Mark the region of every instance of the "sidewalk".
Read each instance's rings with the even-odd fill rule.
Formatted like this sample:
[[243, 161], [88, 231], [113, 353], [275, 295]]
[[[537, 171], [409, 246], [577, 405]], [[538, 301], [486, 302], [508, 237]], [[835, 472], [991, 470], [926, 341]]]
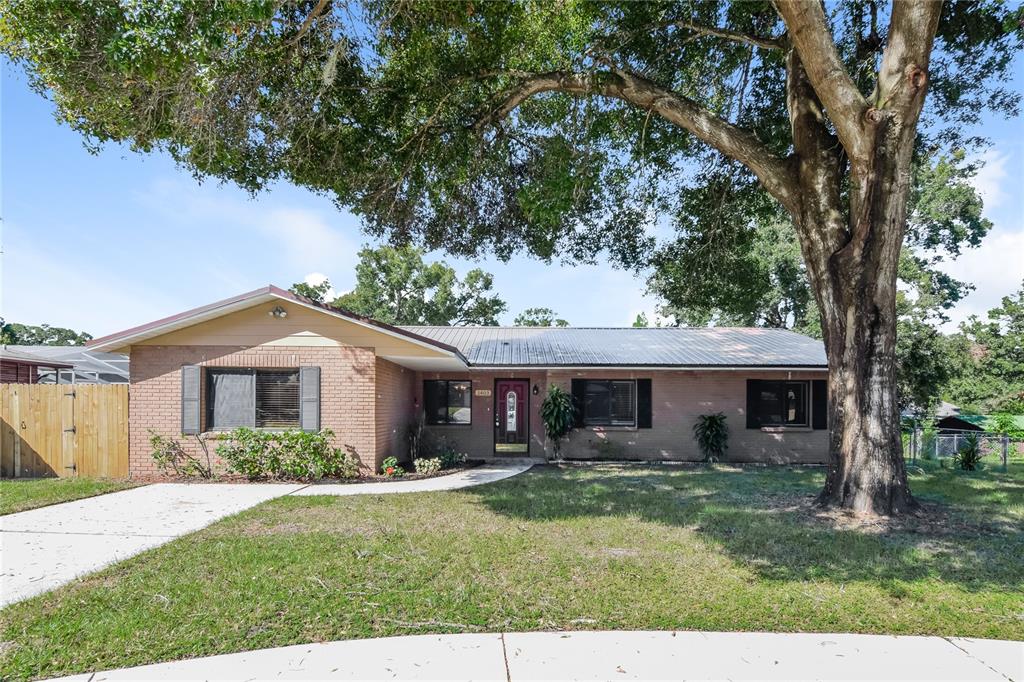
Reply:
[[653, 679], [757, 679], [780, 680], [826, 679], [849, 680], [1024, 680], [1024, 643], [956, 638], [837, 634], [641, 632], [549, 632], [494, 634], [429, 635], [309, 644], [181, 661], [65, 678], [80, 681], [179, 679], [264, 679], [287, 680], [318, 679], [419, 679], [532, 680], [547, 679], [614, 680]]

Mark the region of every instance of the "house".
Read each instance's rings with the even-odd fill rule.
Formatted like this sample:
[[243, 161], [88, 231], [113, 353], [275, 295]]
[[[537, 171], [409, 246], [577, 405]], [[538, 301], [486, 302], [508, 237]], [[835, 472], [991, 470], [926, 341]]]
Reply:
[[821, 342], [786, 330], [751, 328], [591, 328], [395, 327], [270, 286], [91, 341], [89, 349], [130, 355], [129, 422], [130, 468], [133, 475], [155, 473], [149, 451], [149, 431], [175, 436], [202, 434], [209, 439], [236, 427], [330, 429], [373, 470], [388, 456], [406, 457], [408, 428], [420, 417], [433, 437], [448, 439], [473, 458], [542, 457], [550, 453], [540, 416], [540, 405], [549, 386], [556, 385], [571, 393], [578, 408], [578, 424], [561, 450], [565, 458], [591, 459], [700, 460], [691, 429], [699, 415], [724, 412], [730, 429], [729, 461], [823, 462], [827, 457], [826, 360]]
[[31, 384], [40, 383], [40, 378], [49, 374], [59, 377], [58, 372], [71, 369], [73, 365], [63, 362], [57, 361], [24, 351], [18, 347], [5, 345], [0, 348], [0, 383], [16, 383]]
[[38, 383], [108, 384], [113, 383], [128, 383], [128, 359], [127, 355], [93, 351], [81, 346], [59, 345], [11, 345], [7, 349], [39, 358], [45, 364], [38, 374]]

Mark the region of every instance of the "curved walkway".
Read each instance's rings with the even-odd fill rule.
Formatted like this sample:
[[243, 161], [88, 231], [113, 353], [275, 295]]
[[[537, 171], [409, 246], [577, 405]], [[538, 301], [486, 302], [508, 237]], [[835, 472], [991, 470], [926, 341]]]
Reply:
[[78, 577], [205, 527], [225, 517], [245, 510], [268, 500], [287, 495], [343, 495], [382, 494], [450, 490], [497, 481], [526, 471], [535, 462], [528, 460], [510, 460], [423, 480], [357, 484], [330, 484], [322, 485], [278, 484], [172, 483], [154, 484], [7, 515], [0, 516], [0, 607], [56, 588]]
[[530, 680], [547, 679], [616, 680], [639, 679], [792, 679], [1020, 680], [1024, 674], [1024, 643], [956, 638], [836, 634], [727, 633], [637, 631], [612, 632], [547, 632], [496, 634], [428, 635], [307, 644], [181, 661], [64, 678], [84, 681], [166, 679], [420, 679]]

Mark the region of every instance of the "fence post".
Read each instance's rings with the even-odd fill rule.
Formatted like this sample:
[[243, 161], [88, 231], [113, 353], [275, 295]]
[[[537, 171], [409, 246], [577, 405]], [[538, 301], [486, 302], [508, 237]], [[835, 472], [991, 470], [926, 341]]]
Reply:
[[1008, 469], [1008, 461], [1009, 439], [1008, 434], [1002, 434], [1001, 439], [1001, 448], [1002, 468], [1005, 473]]

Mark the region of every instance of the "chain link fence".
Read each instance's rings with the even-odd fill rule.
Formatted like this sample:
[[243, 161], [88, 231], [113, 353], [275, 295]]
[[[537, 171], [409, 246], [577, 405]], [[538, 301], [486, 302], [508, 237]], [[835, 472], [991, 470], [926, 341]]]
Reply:
[[1024, 441], [1011, 439], [1007, 434], [968, 430], [955, 430], [945, 429], [940, 433], [936, 433], [918, 430], [905, 432], [903, 440], [905, 458], [909, 461], [928, 460], [939, 461], [950, 458], [962, 450], [972, 437], [977, 437], [983, 460], [991, 465], [1000, 465], [1005, 471], [1011, 460], [1024, 453]]

